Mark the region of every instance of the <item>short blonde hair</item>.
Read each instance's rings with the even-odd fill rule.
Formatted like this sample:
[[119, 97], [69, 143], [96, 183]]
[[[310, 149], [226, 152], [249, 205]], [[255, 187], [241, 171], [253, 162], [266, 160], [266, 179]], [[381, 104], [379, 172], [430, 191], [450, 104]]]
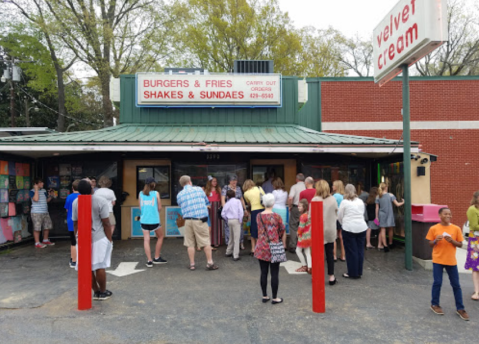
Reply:
[[330, 187], [327, 181], [323, 179], [320, 179], [316, 184], [316, 194], [314, 195], [322, 197], [324, 199], [330, 196]]
[[354, 200], [356, 197], [357, 199], [356, 188], [351, 184], [347, 184], [345, 188], [344, 197], [344, 199], [349, 200]]
[[340, 180], [335, 180], [332, 185], [336, 187], [336, 193], [338, 193], [342, 195], [344, 195], [345, 190], [343, 182]]
[[184, 175], [180, 177], [179, 182], [181, 186], [182, 187], [183, 187], [189, 183], [191, 182], [191, 178], [187, 175]]
[[106, 176], [102, 175], [104, 176], [101, 176], [98, 182], [98, 185], [100, 185], [100, 187], [109, 188], [112, 184], [112, 183], [111, 179]]
[[243, 191], [245, 192], [256, 186], [256, 185], [253, 180], [249, 179], [246, 179], [243, 185]]

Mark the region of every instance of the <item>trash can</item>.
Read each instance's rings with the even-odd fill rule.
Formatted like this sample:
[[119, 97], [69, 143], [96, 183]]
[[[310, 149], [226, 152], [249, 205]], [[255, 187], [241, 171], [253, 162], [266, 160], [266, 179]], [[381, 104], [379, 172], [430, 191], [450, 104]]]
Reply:
[[440, 220], [438, 212], [440, 208], [447, 207], [446, 205], [426, 204], [412, 204], [412, 234], [413, 252], [413, 256], [425, 260], [432, 260], [432, 249], [429, 244], [429, 241], [425, 239], [430, 228], [432, 226], [440, 222]]

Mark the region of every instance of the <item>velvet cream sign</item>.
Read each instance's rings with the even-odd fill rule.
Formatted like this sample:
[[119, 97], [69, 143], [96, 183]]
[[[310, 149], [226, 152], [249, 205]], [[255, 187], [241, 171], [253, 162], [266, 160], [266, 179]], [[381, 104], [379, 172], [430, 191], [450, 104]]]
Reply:
[[402, 65], [406, 64], [410, 66], [448, 40], [447, 21], [447, 0], [401, 0], [373, 31], [374, 66], [374, 80], [382, 85], [400, 73]]

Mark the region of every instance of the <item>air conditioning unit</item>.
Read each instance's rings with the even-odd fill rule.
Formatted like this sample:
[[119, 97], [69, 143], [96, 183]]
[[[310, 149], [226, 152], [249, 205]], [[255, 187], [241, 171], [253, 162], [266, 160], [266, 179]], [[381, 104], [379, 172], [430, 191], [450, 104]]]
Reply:
[[274, 73], [274, 60], [234, 60], [234, 73], [249, 74], [265, 74]]

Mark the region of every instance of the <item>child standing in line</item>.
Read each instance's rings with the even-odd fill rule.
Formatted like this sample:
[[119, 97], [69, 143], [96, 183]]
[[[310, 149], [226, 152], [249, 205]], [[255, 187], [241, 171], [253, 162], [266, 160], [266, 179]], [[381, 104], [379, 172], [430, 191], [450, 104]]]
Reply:
[[[300, 221], [297, 233], [298, 237], [296, 252], [301, 262], [302, 267], [297, 269], [296, 272], [307, 272], [311, 274], [312, 265], [311, 250], [311, 227], [310, 220], [308, 214], [308, 201], [305, 199], [301, 199], [298, 204], [298, 209], [300, 214]], [[303, 250], [306, 257], [306, 262], [303, 255], [303, 254]]]
[[78, 189], [78, 185], [80, 182], [79, 178], [72, 183], [72, 189], [73, 193], [68, 196], [65, 202], [65, 208], [67, 212], [67, 224], [71, 243], [71, 247], [70, 252], [71, 252], [70, 263], [69, 263], [71, 268], [76, 268], [76, 260], [77, 256], [76, 247], [77, 243], [75, 234], [74, 233], [74, 227], [72, 217], [72, 206], [74, 201], [78, 198], [79, 194]]
[[459, 277], [456, 256], [456, 247], [462, 247], [463, 238], [461, 230], [458, 226], [451, 224], [452, 213], [450, 209], [442, 207], [439, 211], [440, 223], [431, 227], [425, 239], [430, 240], [430, 245], [433, 249], [432, 257], [433, 263], [433, 272], [434, 282], [432, 288], [431, 310], [438, 315], [444, 315], [444, 314], [439, 302], [443, 276], [443, 270], [445, 269], [449, 277], [451, 285], [453, 289], [456, 305], [457, 313], [461, 319], [468, 321], [469, 317], [464, 308], [462, 292], [459, 282]]
[[239, 254], [240, 248], [241, 233], [242, 229], [242, 223], [244, 214], [243, 207], [241, 201], [235, 198], [235, 190], [227, 190], [227, 196], [229, 199], [224, 206], [221, 214], [223, 218], [227, 223], [230, 230], [230, 236], [226, 252], [226, 257], [229, 257], [233, 256], [233, 260], [236, 261], [240, 260]]

